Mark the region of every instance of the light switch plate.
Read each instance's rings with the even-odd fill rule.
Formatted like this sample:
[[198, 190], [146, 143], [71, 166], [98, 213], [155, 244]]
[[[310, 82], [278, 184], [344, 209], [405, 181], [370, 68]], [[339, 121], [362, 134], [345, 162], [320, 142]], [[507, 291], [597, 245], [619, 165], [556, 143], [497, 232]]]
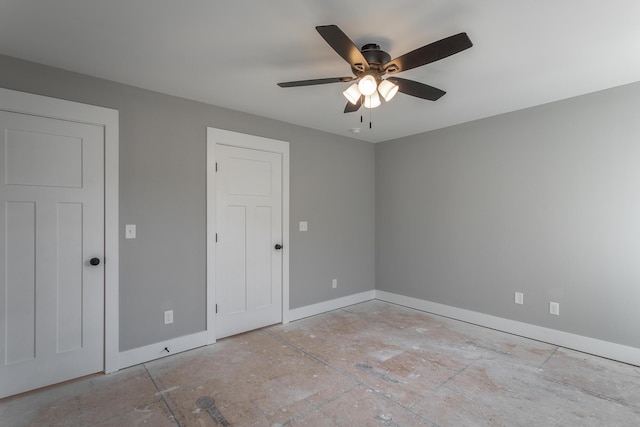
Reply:
[[308, 222], [306, 221], [300, 221], [299, 224], [299, 231], [308, 231]]
[[136, 237], [136, 225], [134, 224], [127, 224], [125, 227], [125, 238], [128, 239], [135, 239]]
[[519, 292], [515, 292], [515, 304], [523, 304], [523, 293]]

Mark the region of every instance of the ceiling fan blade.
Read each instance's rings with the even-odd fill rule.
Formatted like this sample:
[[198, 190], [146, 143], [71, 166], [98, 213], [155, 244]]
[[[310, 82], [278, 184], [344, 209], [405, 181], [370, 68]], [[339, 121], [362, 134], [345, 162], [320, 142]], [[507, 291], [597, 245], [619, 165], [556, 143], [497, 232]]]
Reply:
[[386, 79], [399, 86], [398, 91], [412, 96], [432, 101], [436, 101], [446, 93], [445, 91], [422, 83], [411, 80], [395, 77], [391, 77]]
[[396, 58], [386, 63], [383, 67], [384, 71], [390, 74], [408, 70], [428, 64], [442, 59], [474, 46], [473, 45], [467, 34], [463, 32], [440, 40], [424, 46]]
[[317, 26], [316, 29], [329, 45], [344, 59], [354, 68], [363, 71], [370, 69], [367, 61], [360, 51], [346, 34], [336, 25], [328, 25], [324, 26]]
[[347, 102], [347, 105], [345, 106], [344, 113], [348, 113], [358, 111], [360, 108], [362, 104], [364, 96], [361, 96], [357, 102], [355, 103], [357, 104], [352, 104], [351, 102]]
[[355, 77], [333, 77], [335, 78], [330, 78], [316, 79], [296, 81], [278, 83], [278, 86], [285, 88], [288, 87], [292, 87], [307, 86], [324, 84], [333, 83], [343, 82], [347, 82], [351, 81], [355, 79]]

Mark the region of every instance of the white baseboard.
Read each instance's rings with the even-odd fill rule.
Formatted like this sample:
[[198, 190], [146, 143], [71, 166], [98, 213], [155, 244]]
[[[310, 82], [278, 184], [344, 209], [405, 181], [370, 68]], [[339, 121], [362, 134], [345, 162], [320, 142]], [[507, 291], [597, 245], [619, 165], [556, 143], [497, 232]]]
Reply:
[[[632, 347], [534, 325], [424, 300], [378, 290], [372, 290], [290, 310], [284, 323], [301, 319], [375, 299], [478, 325], [524, 337], [634, 365], [640, 366], [640, 348]], [[143, 363], [199, 347], [208, 345], [207, 331], [197, 333], [126, 351], [119, 353], [119, 369]]]
[[385, 291], [375, 290], [375, 299], [400, 305], [486, 327], [559, 346], [606, 358], [634, 365], [640, 366], [640, 349], [610, 342], [547, 328], [481, 313], [424, 300], [391, 293]]
[[[201, 332], [121, 352], [119, 354], [119, 365], [118, 369], [121, 369], [172, 355], [178, 353], [211, 344], [209, 340], [207, 331]], [[371, 300], [375, 298], [375, 292], [372, 290], [311, 305], [286, 311], [283, 323], [287, 323], [293, 321]], [[169, 349], [169, 353], [164, 349]]]
[[208, 343], [207, 336], [208, 338], [207, 330], [193, 334], [137, 348], [119, 353], [119, 369], [121, 369], [143, 363], [207, 345]]
[[338, 309], [370, 300], [375, 299], [375, 290], [363, 292], [315, 304], [289, 310], [287, 322], [289, 321], [293, 321]]

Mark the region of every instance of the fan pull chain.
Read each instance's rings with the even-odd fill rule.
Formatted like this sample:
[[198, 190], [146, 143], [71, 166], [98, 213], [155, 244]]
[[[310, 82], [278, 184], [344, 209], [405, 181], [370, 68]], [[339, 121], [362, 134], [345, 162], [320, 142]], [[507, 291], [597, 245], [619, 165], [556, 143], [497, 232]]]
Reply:
[[370, 107], [369, 112], [369, 116], [370, 114], [369, 121], [369, 128], [372, 129], [372, 121], [371, 117], [372, 115], [372, 111], [370, 110], [372, 110]]

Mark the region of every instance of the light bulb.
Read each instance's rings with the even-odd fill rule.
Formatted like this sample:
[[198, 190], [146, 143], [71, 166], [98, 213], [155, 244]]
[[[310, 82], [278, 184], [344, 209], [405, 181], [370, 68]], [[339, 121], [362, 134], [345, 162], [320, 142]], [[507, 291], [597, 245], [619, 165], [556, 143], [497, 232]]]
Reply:
[[376, 78], [369, 74], [361, 78], [361, 79], [358, 83], [358, 88], [361, 94], [367, 96], [373, 95], [376, 92], [377, 86]]
[[390, 101], [395, 95], [398, 92], [399, 88], [397, 85], [393, 83], [388, 80], [383, 80], [378, 87], [378, 91], [382, 96], [386, 102]]
[[374, 92], [372, 95], [366, 96], [363, 104], [365, 108], [375, 108], [381, 105], [380, 97], [379, 97], [377, 92]]
[[354, 82], [348, 89], [343, 92], [343, 94], [347, 100], [351, 103], [355, 105], [357, 103], [361, 96], [361, 94], [358, 88], [358, 84]]

